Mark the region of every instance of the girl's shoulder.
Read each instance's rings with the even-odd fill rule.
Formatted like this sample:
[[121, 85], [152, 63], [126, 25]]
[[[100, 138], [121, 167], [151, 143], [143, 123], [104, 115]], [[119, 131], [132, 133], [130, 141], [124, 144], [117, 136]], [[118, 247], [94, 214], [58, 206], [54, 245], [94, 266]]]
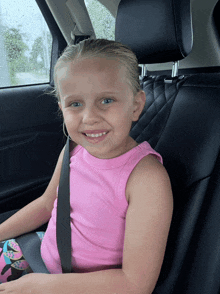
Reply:
[[135, 193], [136, 195], [137, 191], [135, 191], [135, 187], [137, 187], [138, 183], [144, 185], [149, 191], [160, 184], [161, 188], [165, 185], [171, 186], [170, 185], [170, 180], [167, 172], [163, 165], [159, 160], [160, 159], [156, 156], [155, 158], [155, 154], [148, 154], [148, 155], [144, 157], [140, 160], [132, 171], [127, 182], [126, 191], [128, 202], [131, 200], [131, 197], [135, 197]]

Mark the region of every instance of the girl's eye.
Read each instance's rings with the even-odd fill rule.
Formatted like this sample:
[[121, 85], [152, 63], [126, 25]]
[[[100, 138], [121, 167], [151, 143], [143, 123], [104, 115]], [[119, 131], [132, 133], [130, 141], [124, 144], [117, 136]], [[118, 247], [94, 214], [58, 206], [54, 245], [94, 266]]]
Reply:
[[73, 102], [69, 105], [72, 107], [78, 108], [76, 107], [80, 106], [78, 105], [82, 103], [77, 102]]
[[[106, 101], [108, 102], [103, 104], [109, 104], [113, 102], [114, 100], [110, 98], [107, 98], [105, 99], [101, 102]], [[109, 103], [109, 101], [110, 101], [110, 102]]]

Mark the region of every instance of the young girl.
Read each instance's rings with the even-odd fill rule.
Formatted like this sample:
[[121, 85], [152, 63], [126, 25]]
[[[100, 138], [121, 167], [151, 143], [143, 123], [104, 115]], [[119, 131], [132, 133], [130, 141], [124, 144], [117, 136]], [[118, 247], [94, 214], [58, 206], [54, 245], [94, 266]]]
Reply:
[[[62, 112], [66, 128], [72, 141], [70, 156], [70, 190], [72, 245], [72, 263], [73, 273], [63, 275], [56, 243], [56, 226], [57, 192], [63, 155], [62, 151], [52, 178], [44, 194], [39, 198], [26, 206], [0, 226], [0, 241], [8, 240], [0, 243], [0, 281], [4, 282], [17, 279], [0, 285], [0, 293], [42, 293], [107, 294], [152, 293], [158, 278], [163, 260], [172, 215], [173, 203], [170, 181], [159, 154], [152, 149], [146, 141], [139, 144], [129, 136], [132, 122], [137, 121], [144, 107], [146, 98], [139, 83], [138, 63], [136, 57], [130, 49], [120, 43], [100, 39], [82, 41], [78, 45], [67, 47], [55, 66], [55, 86], [59, 106]], [[30, 273], [18, 279], [23, 273], [32, 272], [13, 238], [36, 229], [49, 221], [46, 233], [42, 236], [41, 255], [51, 275]], [[6, 265], [7, 257], [10, 261]]]

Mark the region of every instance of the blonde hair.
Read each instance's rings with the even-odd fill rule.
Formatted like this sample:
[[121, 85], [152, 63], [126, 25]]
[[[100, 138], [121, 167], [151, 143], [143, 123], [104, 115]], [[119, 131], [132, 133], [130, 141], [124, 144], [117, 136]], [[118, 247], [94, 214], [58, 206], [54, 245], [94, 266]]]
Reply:
[[128, 82], [135, 96], [141, 89], [139, 78], [138, 61], [136, 56], [130, 48], [118, 42], [104, 39], [87, 39], [82, 41], [75, 45], [70, 45], [66, 47], [62, 54], [59, 58], [55, 66], [54, 73], [54, 83], [55, 85], [54, 94], [60, 102], [60, 98], [58, 90], [57, 84], [56, 74], [59, 69], [63, 67], [64, 64], [75, 61], [76, 59], [101, 57], [112, 58], [117, 59], [121, 64], [125, 66], [127, 74]]

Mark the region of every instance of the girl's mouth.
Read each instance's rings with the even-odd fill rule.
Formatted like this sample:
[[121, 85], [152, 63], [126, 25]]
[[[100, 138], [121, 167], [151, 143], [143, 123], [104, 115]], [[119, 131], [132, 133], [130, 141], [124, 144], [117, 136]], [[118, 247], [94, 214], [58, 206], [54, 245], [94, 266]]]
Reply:
[[100, 142], [104, 140], [108, 134], [110, 132], [103, 132], [105, 133], [95, 134], [87, 134], [87, 136], [84, 132], [83, 134], [87, 140], [87, 141], [92, 143], [95, 144]]

